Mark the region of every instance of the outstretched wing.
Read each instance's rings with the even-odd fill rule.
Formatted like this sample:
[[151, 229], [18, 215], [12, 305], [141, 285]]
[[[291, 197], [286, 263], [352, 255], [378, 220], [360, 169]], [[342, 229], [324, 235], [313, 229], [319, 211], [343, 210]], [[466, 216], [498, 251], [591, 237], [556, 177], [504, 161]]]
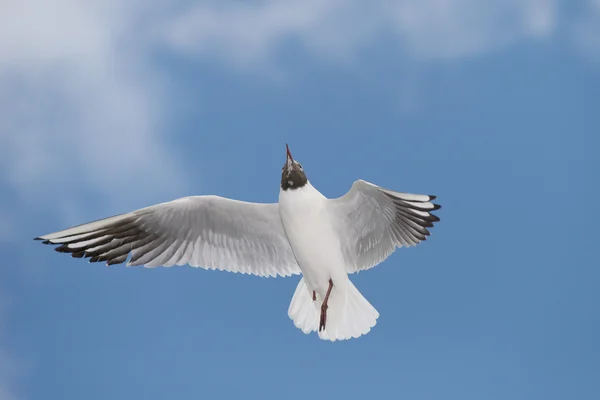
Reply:
[[340, 239], [348, 273], [356, 272], [373, 267], [381, 262], [394, 252], [397, 247], [408, 246], [414, 246], [425, 240], [430, 233], [427, 228], [433, 227], [433, 223], [439, 221], [438, 217], [430, 213], [441, 207], [430, 202], [436, 196], [402, 193], [388, 190], [362, 180], [357, 180], [344, 196], [328, 201], [328, 208], [333, 219], [333, 224]]
[[60, 244], [56, 251], [70, 253], [74, 257], [89, 257], [91, 262], [105, 262], [109, 265], [124, 263], [130, 253], [131, 258], [127, 265], [143, 265], [147, 267], [185, 265], [265, 276], [287, 276], [301, 273], [287, 239], [279, 214], [277, 204], [261, 204], [237, 201], [216, 196], [193, 196], [179, 199], [74, 227], [37, 238], [47, 244]]

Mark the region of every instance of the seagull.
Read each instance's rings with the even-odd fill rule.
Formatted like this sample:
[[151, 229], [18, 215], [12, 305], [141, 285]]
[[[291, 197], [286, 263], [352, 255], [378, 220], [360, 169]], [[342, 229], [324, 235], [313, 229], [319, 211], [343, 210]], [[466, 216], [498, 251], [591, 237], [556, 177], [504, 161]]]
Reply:
[[91, 262], [104, 262], [108, 265], [121, 264], [130, 256], [127, 266], [164, 267], [187, 265], [207, 269], [215, 269], [267, 277], [302, 275], [289, 305], [288, 315], [296, 327], [306, 334], [317, 331], [320, 339], [332, 341], [357, 338], [369, 332], [375, 326], [379, 313], [351, 282], [348, 275], [372, 268], [387, 259], [397, 248], [416, 246], [430, 235], [429, 229], [440, 219], [433, 214], [440, 206], [431, 202], [435, 196], [392, 191], [360, 179], [354, 182], [349, 191], [339, 198], [328, 199], [311, 185], [300, 162], [294, 159], [286, 143], [286, 161], [282, 169], [278, 203], [251, 203], [212, 195], [190, 196], [87, 223], [35, 238], [46, 244], [58, 245], [55, 250], [79, 258], [86, 257]]

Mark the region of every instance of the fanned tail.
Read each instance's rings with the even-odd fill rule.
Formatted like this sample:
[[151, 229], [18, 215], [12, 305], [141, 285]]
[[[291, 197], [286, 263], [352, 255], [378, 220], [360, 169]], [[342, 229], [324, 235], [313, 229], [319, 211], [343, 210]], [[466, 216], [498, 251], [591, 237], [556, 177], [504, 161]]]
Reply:
[[[362, 295], [349, 279], [344, 281], [334, 283], [334, 286], [328, 301], [327, 317], [325, 330], [319, 331], [319, 337], [324, 340], [336, 341], [359, 337], [369, 332], [376, 323], [379, 313]], [[293, 321], [295, 326], [307, 334], [318, 330], [322, 300], [319, 295], [314, 302], [312, 298], [312, 293], [302, 277], [297, 287], [289, 307], [288, 314]]]

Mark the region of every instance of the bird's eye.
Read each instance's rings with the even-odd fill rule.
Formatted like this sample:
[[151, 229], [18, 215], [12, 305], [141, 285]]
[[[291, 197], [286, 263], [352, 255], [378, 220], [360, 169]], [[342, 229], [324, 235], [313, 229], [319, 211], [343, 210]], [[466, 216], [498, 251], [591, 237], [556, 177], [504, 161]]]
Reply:
[[297, 164], [302, 171], [303, 169], [303, 168], [301, 164], [299, 163]]

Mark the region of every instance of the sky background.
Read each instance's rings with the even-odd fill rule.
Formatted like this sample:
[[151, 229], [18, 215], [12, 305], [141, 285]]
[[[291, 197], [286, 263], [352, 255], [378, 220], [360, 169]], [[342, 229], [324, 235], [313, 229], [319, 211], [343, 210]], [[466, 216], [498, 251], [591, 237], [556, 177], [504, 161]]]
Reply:
[[[536, 0], [404, 0], [369, 3], [335, 0], [276, 1], [56, 0], [52, 2], [5, 0], [0, 7], [0, 382], [0, 400], [78, 399], [325, 398], [468, 399], [600, 399], [600, 340], [598, 227], [600, 100], [600, 1]], [[350, 278], [381, 315], [373, 331], [357, 340], [329, 343], [296, 329], [286, 312], [299, 278], [271, 279], [184, 267], [149, 269], [91, 264], [55, 252], [31, 238], [73, 225], [189, 195], [214, 194], [249, 201], [276, 202], [286, 141], [316, 187], [328, 197], [341, 196], [359, 178], [399, 191], [438, 195], [440, 221], [429, 240], [415, 248], [399, 250], [380, 266]]]

